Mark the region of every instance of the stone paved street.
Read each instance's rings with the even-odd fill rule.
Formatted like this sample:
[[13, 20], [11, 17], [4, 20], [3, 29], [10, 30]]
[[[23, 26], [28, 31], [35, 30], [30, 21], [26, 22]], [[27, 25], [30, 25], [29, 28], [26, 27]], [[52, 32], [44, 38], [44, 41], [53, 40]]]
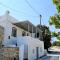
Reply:
[[52, 56], [48, 57], [50, 56], [46, 56], [38, 60], [59, 60], [58, 57], [50, 57]]

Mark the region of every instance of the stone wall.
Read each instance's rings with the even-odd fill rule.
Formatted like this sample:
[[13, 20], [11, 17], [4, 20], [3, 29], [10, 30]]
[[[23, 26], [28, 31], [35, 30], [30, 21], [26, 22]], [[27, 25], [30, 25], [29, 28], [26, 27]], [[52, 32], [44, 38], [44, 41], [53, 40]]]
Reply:
[[2, 46], [2, 40], [4, 40], [4, 28], [0, 26], [0, 49]]
[[19, 60], [19, 48], [15, 47], [5, 47], [1, 49], [0, 50], [1, 53], [0, 54], [0, 60]]

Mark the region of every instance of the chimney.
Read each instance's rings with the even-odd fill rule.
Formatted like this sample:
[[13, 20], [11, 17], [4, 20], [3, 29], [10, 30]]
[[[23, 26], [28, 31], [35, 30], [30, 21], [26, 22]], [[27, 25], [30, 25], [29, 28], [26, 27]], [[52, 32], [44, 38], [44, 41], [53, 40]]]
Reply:
[[7, 9], [6, 14], [6, 15], [10, 15], [8, 14], [10, 13]]
[[6, 18], [6, 20], [9, 20], [9, 13], [11, 13], [7, 10], [5, 14]]

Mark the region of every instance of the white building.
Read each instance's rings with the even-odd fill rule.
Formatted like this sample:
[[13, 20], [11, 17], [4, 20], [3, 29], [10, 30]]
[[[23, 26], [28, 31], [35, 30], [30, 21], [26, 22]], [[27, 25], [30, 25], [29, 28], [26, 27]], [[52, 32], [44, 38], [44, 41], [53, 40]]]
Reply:
[[[2, 26], [3, 27], [3, 32], [5, 33], [3, 34], [4, 43], [3, 43], [5, 46], [9, 47], [9, 45], [12, 47], [14, 45], [14, 46], [18, 46], [20, 48], [20, 46], [24, 45], [24, 50], [22, 52], [23, 54], [22, 54], [23, 56], [22, 56], [24, 60], [24, 58], [27, 58], [28, 60], [33, 60], [44, 55], [44, 45], [42, 41], [40, 41], [39, 39], [37, 39], [37, 37], [40, 38], [40, 36], [39, 36], [40, 34], [39, 33], [40, 33], [40, 30], [37, 28], [33, 24], [28, 21], [23, 21], [23, 22], [20, 22], [17, 20], [15, 18], [9, 15], [9, 12], [7, 11], [5, 15], [0, 17], [0, 26]], [[13, 40], [12, 37], [16, 37]], [[19, 54], [21, 58], [21, 55]], [[19, 59], [19, 60], [22, 60], [22, 59]], [[25, 36], [23, 37], [23, 36]], [[9, 39], [11, 39], [9, 40]], [[13, 42], [13, 41], [15, 41]], [[14, 43], [14, 42], [16, 42]], [[26, 46], [28, 46], [26, 47]], [[24, 53], [23, 52], [24, 51]], [[38, 34], [37, 33], [38, 33]], [[12, 46], [11, 45], [12, 45]]]
[[12, 37], [13, 37], [14, 34], [12, 33], [14, 29], [16, 32], [16, 36], [18, 37], [24, 35], [28, 35], [34, 37], [38, 37], [39, 38], [40, 37], [39, 34], [36, 33], [41, 33], [39, 29], [34, 26], [31, 22], [27, 21], [23, 21], [21, 22], [15, 19], [14, 17], [10, 16], [8, 10], [5, 15], [1, 16], [0, 17], [0, 27], [1, 25], [4, 29], [4, 41], [6, 38], [7, 40], [9, 36]]
[[[23, 45], [24, 46], [23, 49], [25, 50], [18, 50], [21, 52], [19, 53], [24, 52], [23, 55], [23, 59], [34, 60], [43, 56], [44, 55], [44, 51], [43, 42], [38, 40], [38, 39], [33, 38], [29, 36], [23, 36], [25, 37], [14, 38], [16, 39], [13, 38], [9, 40], [5, 40], [4, 42], [4, 46], [7, 47], [14, 47], [12, 46], [17, 47], [21, 48], [20, 47]], [[21, 54], [19, 54], [20, 56], [21, 58]], [[18, 46], [16, 46], [16, 45], [17, 45]], [[21, 60], [21, 59], [20, 58], [20, 60]]]

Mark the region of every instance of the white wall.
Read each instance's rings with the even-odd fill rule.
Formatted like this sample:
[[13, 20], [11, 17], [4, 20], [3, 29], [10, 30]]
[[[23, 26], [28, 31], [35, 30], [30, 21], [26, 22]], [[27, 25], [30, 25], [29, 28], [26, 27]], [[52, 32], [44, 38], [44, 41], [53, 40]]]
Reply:
[[21, 45], [19, 48], [19, 60], [23, 60], [24, 58], [24, 45]]
[[[39, 57], [40, 57], [44, 55], [44, 46], [43, 42], [38, 40], [39, 39], [35, 39], [31, 37], [27, 36], [19, 38], [18, 42], [23, 44], [26, 45], [27, 43], [28, 47], [28, 52], [27, 50], [28, 56], [28, 60], [35, 60], [36, 58], [36, 47], [40, 48], [39, 49]], [[26, 47], [26, 46], [25, 45], [25, 47]], [[26, 53], [26, 50], [25, 51]], [[25, 57], [26, 57], [26, 56], [25, 55]]]
[[[41, 48], [42, 46], [42, 52], [39, 52], [39, 54], [41, 57], [44, 53], [44, 44], [37, 39], [35, 39], [31, 37], [26, 37], [24, 38], [26, 42], [22, 41], [25, 43], [27, 42], [28, 46], [28, 56], [29, 60], [33, 60], [36, 59], [36, 47], [37, 47]], [[12, 24], [11, 20], [10, 22], [10, 18], [8, 20], [6, 15], [5, 18], [4, 16], [1, 20], [0, 18], [0, 24], [3, 28], [4, 26], [4, 38], [5, 40], [8, 39], [8, 35], [9, 36], [13, 37], [11, 35], [12, 31], [12, 27], [16, 27], [17, 29], [17, 37], [23, 36], [22, 35], [22, 33], [24, 30]], [[11, 18], [12, 19], [13, 21], [13, 18]], [[27, 30], [26, 32], [28, 33]], [[29, 35], [31, 35], [30, 33]], [[34, 53], [33, 51], [34, 49]], [[39, 51], [40, 51], [40, 50], [39, 49]]]
[[28, 45], [28, 60], [35, 60], [36, 58], [36, 47], [35, 47], [31, 44], [32, 45]]
[[29, 46], [28, 49], [28, 57], [29, 59], [27, 60], [35, 60], [37, 57], [36, 51], [36, 47], [40, 48], [39, 49], [38, 52], [39, 50], [39, 55], [38, 53], [39, 57], [40, 57], [44, 55], [44, 45], [45, 44], [41, 43], [38, 45], [35, 44], [34, 46], [32, 41], [30, 45], [27, 46]]
[[[10, 42], [13, 42], [16, 41], [18, 47], [22, 45], [24, 45], [24, 48], [26, 48], [26, 49], [24, 49], [24, 58], [28, 58], [28, 60], [35, 60], [36, 59], [36, 56], [37, 54], [36, 54], [36, 47], [38, 47], [39, 48], [39, 57], [40, 57], [44, 55], [44, 45], [43, 42], [39, 41], [38, 39], [34, 39], [35, 38], [29, 37], [30, 36], [20, 37], [16, 39], [16, 38], [12, 40], [12, 39], [11, 40], [8, 40], [8, 42], [5, 40], [5, 42], [7, 42], [7, 43], [4, 43], [4, 45], [10, 45], [11, 44]], [[13, 44], [16, 45], [16, 44]], [[41, 48], [42, 48], [42, 51]], [[9, 41], [11, 41], [9, 42]], [[29, 49], [27, 50], [27, 49]], [[26, 55], [26, 54], [28, 54]], [[9, 44], [10, 43], [10, 44]], [[27, 56], [28, 55], [28, 56]]]
[[[18, 28], [17, 29], [17, 37], [23, 36], [22, 35], [22, 33], [24, 30], [12, 24], [12, 23], [17, 21], [14, 21], [14, 18], [8, 15], [5, 15], [1, 17], [0, 22], [0, 24], [3, 28], [4, 26], [4, 40], [8, 39], [8, 36], [13, 37], [11, 36], [12, 32], [12, 27]], [[29, 33], [27, 31], [24, 32]], [[31, 36], [30, 32], [29, 35]], [[15, 18], [15, 20], [16, 20], [16, 19]]]
[[[44, 46], [43, 42], [38, 40], [39, 39], [30, 39], [33, 40], [32, 42], [30, 42], [28, 53], [29, 55], [29, 60], [34, 60], [38, 57], [35, 56], [37, 55], [36, 52], [36, 47], [40, 48], [39, 49], [38, 52], [39, 50], [39, 57], [43, 56], [44, 54]], [[35, 40], [36, 41], [34, 41], [34, 40]]]

